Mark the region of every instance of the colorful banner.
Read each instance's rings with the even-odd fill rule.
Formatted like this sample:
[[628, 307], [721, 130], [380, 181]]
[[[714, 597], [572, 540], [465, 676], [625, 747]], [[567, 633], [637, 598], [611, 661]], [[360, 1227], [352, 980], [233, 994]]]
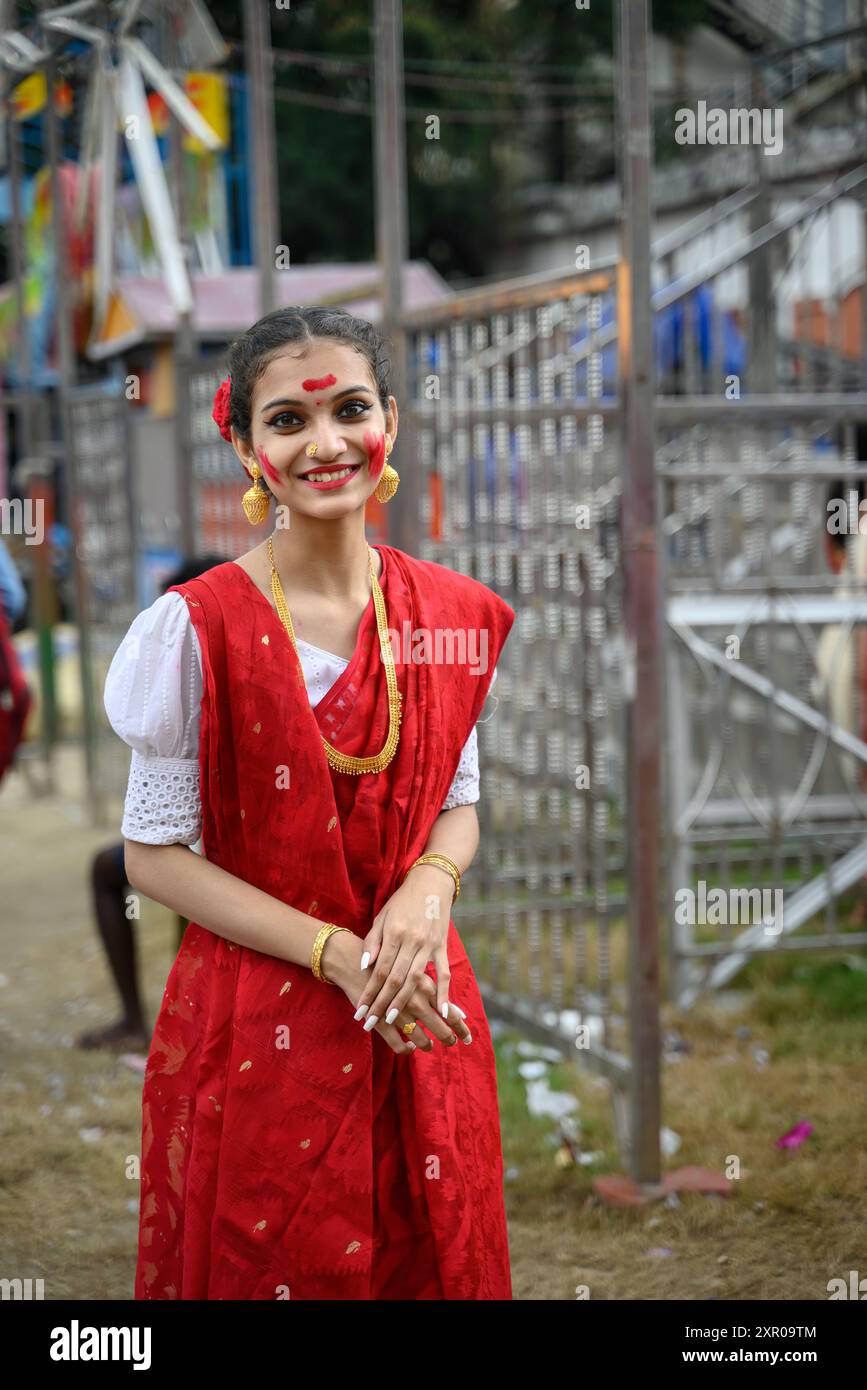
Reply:
[[[24, 121], [38, 115], [45, 107], [47, 92], [47, 81], [44, 72], [35, 72], [24, 79], [12, 89], [11, 99], [15, 121]], [[66, 118], [72, 112], [73, 94], [70, 84], [62, 77], [55, 81], [55, 109], [60, 118]]]
[[150, 113], [154, 131], [157, 136], [163, 136], [169, 129], [169, 110], [164, 98], [157, 92], [152, 92], [148, 95], [147, 102]]
[[20, 121], [27, 120], [39, 113], [45, 105], [47, 88], [45, 74], [41, 72], [34, 72], [15, 86], [12, 91], [11, 99], [15, 120]]
[[[229, 112], [226, 77], [218, 72], [194, 72], [187, 73], [184, 85], [187, 97], [219, 138], [225, 148], [229, 142]], [[183, 139], [183, 148], [195, 154], [203, 154], [207, 152], [203, 143], [197, 138], [185, 132]]]

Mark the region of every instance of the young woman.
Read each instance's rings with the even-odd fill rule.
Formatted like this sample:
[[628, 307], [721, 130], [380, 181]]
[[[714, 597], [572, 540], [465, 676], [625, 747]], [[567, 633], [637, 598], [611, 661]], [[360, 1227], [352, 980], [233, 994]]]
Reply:
[[253, 481], [243, 506], [255, 521], [276, 501], [275, 528], [266, 542], [167, 593], [136, 618], [109, 671], [104, 701], [113, 726], [133, 749], [123, 828], [130, 884], [190, 919], [155, 1026], [144, 1084], [140, 1232], [135, 1296], [140, 1299], [507, 1299], [511, 1297], [494, 1056], [477, 983], [449, 914], [478, 845], [476, 724], [515, 613], [482, 584], [386, 545], [371, 549], [364, 538], [364, 508], [369, 495], [392, 496], [398, 476], [386, 461], [397, 435], [398, 413], [379, 336], [373, 326], [338, 310], [291, 308], [266, 315], [234, 344], [214, 416]]

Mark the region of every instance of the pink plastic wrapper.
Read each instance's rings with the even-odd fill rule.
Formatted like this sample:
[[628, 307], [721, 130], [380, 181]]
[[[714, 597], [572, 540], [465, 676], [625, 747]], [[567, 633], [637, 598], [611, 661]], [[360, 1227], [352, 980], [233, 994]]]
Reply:
[[776, 1147], [783, 1149], [791, 1149], [799, 1147], [814, 1131], [813, 1125], [803, 1120], [776, 1140]]

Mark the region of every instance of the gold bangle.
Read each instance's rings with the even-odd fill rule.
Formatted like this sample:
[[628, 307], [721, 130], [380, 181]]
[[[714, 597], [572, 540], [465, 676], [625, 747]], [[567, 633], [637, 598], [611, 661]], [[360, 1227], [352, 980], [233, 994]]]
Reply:
[[410, 867], [410, 870], [420, 864], [430, 863], [442, 869], [452, 877], [455, 885], [455, 902], [458, 898], [460, 893], [461, 876], [456, 864], [451, 858], [438, 852], [428, 852], [419, 857]]
[[323, 951], [328, 939], [336, 932], [350, 930], [331, 923], [326, 923], [320, 928], [313, 945], [311, 960], [311, 970], [316, 979], [324, 983], [333, 984], [334, 982], [326, 977], [322, 971], [320, 963]]

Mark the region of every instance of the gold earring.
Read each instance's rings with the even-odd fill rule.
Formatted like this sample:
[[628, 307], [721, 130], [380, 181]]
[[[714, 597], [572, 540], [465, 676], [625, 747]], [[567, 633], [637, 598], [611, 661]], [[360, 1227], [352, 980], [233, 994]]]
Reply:
[[248, 521], [252, 525], [261, 524], [266, 518], [269, 508], [269, 495], [266, 489], [261, 485], [259, 464], [254, 460], [251, 470], [253, 484], [244, 494], [242, 498], [242, 505]]
[[[390, 464], [386, 463], [379, 481], [374, 491], [377, 500], [383, 503], [388, 502], [395, 494], [399, 485], [399, 476], [397, 472]], [[391, 454], [393, 446], [391, 439], [386, 437], [385, 448], [386, 459]]]

